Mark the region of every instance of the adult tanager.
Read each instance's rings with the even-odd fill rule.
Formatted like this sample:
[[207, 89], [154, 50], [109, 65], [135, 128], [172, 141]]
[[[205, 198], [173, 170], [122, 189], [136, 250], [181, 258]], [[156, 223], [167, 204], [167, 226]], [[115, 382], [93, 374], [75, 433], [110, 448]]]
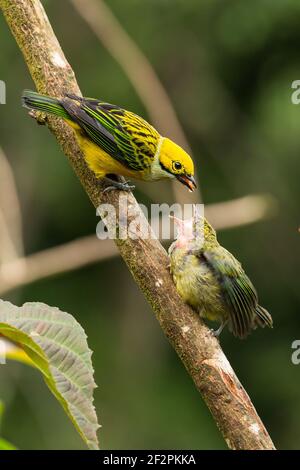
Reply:
[[[103, 102], [99, 99], [85, 98], [67, 94], [63, 98], [59, 99], [43, 95], [26, 89], [22, 96], [22, 103], [27, 108], [49, 113], [64, 119], [75, 131], [79, 143], [88, 165], [98, 178], [103, 178], [113, 174], [145, 181], [153, 181], [170, 178], [176, 178], [193, 192], [196, 186], [194, 175], [194, 167], [192, 159], [183, 149], [168, 138], [161, 136], [155, 128], [139, 116], [118, 106]], [[122, 183], [110, 179], [111, 184], [119, 189], [128, 190], [132, 188], [128, 183]]]

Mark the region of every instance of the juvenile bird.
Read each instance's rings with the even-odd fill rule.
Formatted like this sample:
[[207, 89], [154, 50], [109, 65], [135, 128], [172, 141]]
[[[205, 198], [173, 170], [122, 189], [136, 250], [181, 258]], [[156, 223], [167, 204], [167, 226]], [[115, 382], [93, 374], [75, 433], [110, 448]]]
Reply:
[[202, 318], [220, 322], [220, 327], [213, 333], [218, 337], [227, 323], [230, 330], [236, 337], [244, 338], [254, 329], [258, 326], [273, 326], [272, 316], [263, 308], [259, 305], [256, 291], [250, 280], [245, 273], [241, 265], [233, 255], [219, 244], [214, 229], [202, 216], [186, 221], [175, 219], [179, 238], [169, 247], [170, 265], [170, 270], [180, 296], [198, 312]]
[[[115, 105], [103, 102], [97, 99], [85, 98], [67, 94], [61, 99], [54, 98], [26, 90], [22, 94], [22, 103], [27, 108], [37, 110], [63, 118], [75, 131], [78, 142], [82, 150], [88, 165], [98, 178], [103, 178], [113, 174], [145, 181], [153, 181], [170, 178], [176, 178], [193, 192], [196, 186], [194, 175], [194, 166], [191, 157], [180, 147], [171, 140], [160, 135], [150, 124], [140, 117]], [[127, 183], [118, 182], [110, 179], [112, 186], [125, 190], [134, 188]]]

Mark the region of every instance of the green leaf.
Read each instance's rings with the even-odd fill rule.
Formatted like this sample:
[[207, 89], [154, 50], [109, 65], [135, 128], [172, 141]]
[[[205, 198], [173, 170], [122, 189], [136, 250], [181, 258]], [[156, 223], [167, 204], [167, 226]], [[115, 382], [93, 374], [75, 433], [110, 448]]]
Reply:
[[17, 307], [8, 302], [0, 300], [0, 334], [11, 340], [23, 349], [37, 368], [41, 371], [50, 390], [61, 404], [77, 430], [90, 449], [99, 449], [96, 432], [99, 427], [93, 403], [93, 391], [96, 386], [93, 377], [93, 369], [91, 359], [91, 352], [88, 347], [84, 330], [80, 325], [70, 314], [61, 311], [55, 307], [50, 307], [41, 303], [26, 303], [21, 307]]
[[[0, 359], [2, 358], [3, 360], [5, 353], [5, 360], [10, 359], [8, 360], [13, 360], [30, 366], [35, 367], [35, 365], [28, 355], [26, 353], [21, 347], [14, 343], [2, 337], [2, 346], [0, 349]], [[1, 400], [0, 402], [0, 419], [1, 417]]]
[[14, 445], [10, 443], [6, 440], [0, 437], [0, 450], [17, 450], [17, 449]]

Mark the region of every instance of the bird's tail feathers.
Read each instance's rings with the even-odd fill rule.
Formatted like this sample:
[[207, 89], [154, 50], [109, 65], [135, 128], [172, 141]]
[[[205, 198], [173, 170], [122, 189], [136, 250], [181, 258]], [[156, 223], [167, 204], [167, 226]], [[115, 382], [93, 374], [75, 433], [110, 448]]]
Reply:
[[256, 325], [263, 327], [267, 326], [271, 328], [273, 327], [273, 321], [271, 316], [267, 310], [260, 306], [257, 306], [256, 311], [255, 310], [256, 314], [255, 321]]
[[27, 108], [36, 110], [55, 115], [62, 118], [68, 119], [69, 115], [68, 114], [61, 104], [59, 99], [40, 94], [29, 90], [24, 90], [21, 100], [22, 100], [22, 105]]

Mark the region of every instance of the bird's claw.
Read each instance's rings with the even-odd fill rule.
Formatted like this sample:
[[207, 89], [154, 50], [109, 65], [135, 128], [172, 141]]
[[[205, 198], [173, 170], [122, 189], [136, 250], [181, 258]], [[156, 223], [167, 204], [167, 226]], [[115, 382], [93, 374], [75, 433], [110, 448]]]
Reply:
[[122, 182], [113, 182], [113, 184], [109, 186], [106, 187], [103, 191], [103, 193], [109, 192], [113, 190], [131, 191], [135, 189], [135, 186], [128, 183], [130, 182], [126, 181], [124, 183]]
[[215, 330], [212, 328], [211, 327], [210, 331], [215, 338], [219, 338], [221, 332], [219, 330], [221, 329], [219, 328], [216, 330]]
[[45, 125], [47, 121], [47, 117], [45, 114], [45, 113], [34, 110], [30, 110], [28, 113], [29, 116], [34, 119], [37, 123], [37, 124], [41, 125]]
[[218, 339], [221, 333], [226, 325], [228, 321], [229, 320], [224, 320], [221, 324], [218, 329], [214, 330], [214, 329], [209, 330], [212, 332], [213, 336], [217, 338]]

